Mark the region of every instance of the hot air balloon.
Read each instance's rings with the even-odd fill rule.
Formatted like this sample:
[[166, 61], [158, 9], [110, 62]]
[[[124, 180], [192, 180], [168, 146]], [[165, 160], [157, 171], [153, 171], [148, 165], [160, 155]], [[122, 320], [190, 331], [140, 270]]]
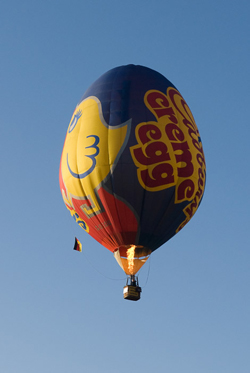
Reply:
[[116, 260], [127, 275], [129, 280], [124, 288], [124, 299], [139, 300], [141, 291], [136, 274], [152, 253], [170, 239], [183, 228], [195, 213], [202, 199], [205, 187], [206, 169], [202, 143], [197, 127], [191, 112], [183, 97], [171, 82], [158, 72], [143, 66], [128, 65], [115, 68], [105, 73], [89, 87], [76, 107], [68, 128], [61, 158], [59, 175], [60, 187], [64, 203], [77, 223], [98, 242], [112, 252]]

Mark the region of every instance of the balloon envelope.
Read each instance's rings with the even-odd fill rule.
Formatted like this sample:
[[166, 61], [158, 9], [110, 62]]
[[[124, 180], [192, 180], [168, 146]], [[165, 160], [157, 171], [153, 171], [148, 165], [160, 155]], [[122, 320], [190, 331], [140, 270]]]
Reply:
[[[182, 96], [169, 80], [157, 72], [142, 66], [128, 65], [115, 68], [102, 75], [85, 93], [75, 110], [69, 125], [62, 154], [59, 175], [61, 192], [66, 206], [78, 224], [95, 239], [112, 252], [127, 274], [135, 274], [150, 254], [181, 230], [192, 217], [200, 204], [205, 188], [206, 167], [200, 135], [190, 110]], [[129, 255], [134, 257], [132, 269], [129, 260]]]

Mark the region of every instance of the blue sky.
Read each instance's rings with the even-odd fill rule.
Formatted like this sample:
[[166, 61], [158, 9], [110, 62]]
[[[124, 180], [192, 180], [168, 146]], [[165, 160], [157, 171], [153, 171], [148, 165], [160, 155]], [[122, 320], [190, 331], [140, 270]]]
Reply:
[[[0, 371], [6, 373], [82, 372], [95, 373], [155, 372], [188, 373], [248, 373], [250, 369], [249, 352], [250, 316], [249, 285], [250, 281], [249, 224], [249, 102], [249, 20], [250, 6], [248, 1], [145, 1], [134, 0], [120, 1], [58, 1], [4, 0], [1, 5], [0, 19], [1, 103], [0, 117], [1, 139], [1, 242], [0, 278], [1, 288], [0, 326]], [[110, 253], [77, 226], [64, 206], [59, 188], [58, 173], [60, 158], [66, 131], [75, 106], [89, 85], [110, 68], [130, 63], [144, 65], [160, 72], [178, 88], [191, 108], [201, 135], [207, 164], [207, 182], [203, 201], [195, 216], [182, 231], [153, 254], [149, 263], [144, 266], [139, 276], [143, 292], [140, 302], [123, 301], [122, 290], [126, 278]], [[72, 251], [75, 235], [83, 244], [83, 254]]]

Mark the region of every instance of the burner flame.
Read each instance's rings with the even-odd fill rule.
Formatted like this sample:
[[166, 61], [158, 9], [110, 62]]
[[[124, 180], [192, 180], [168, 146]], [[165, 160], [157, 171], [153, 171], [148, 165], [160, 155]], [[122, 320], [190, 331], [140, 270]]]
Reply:
[[132, 245], [129, 249], [128, 248], [126, 252], [128, 263], [128, 270], [131, 275], [133, 274], [134, 268], [134, 262], [135, 250], [136, 246], [134, 245]]

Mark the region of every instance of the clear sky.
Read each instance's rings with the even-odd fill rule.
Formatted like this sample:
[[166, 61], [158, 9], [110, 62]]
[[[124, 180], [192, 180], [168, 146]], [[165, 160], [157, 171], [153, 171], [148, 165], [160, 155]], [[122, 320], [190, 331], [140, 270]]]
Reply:
[[[248, 0], [189, 0], [161, 1], [119, 0], [43, 0], [2, 0], [0, 14], [0, 76], [1, 182], [0, 333], [0, 371], [4, 373], [123, 373], [127, 372], [164, 373], [249, 373], [250, 308], [249, 191], [250, 182], [249, 169], [249, 93], [250, 75], [249, 22], [250, 6]], [[61, 153], [69, 121], [76, 105], [89, 85], [110, 68], [130, 63], [144, 65], [160, 72], [177, 87], [191, 108], [201, 135], [207, 164], [207, 182], [203, 201], [195, 216], [183, 230], [153, 254], [139, 274], [140, 284], [143, 288], [141, 301], [136, 302], [124, 301], [122, 292], [125, 276], [109, 251], [104, 248], [77, 226], [65, 207], [59, 190], [58, 173]], [[75, 235], [83, 244], [83, 253], [72, 251]]]

